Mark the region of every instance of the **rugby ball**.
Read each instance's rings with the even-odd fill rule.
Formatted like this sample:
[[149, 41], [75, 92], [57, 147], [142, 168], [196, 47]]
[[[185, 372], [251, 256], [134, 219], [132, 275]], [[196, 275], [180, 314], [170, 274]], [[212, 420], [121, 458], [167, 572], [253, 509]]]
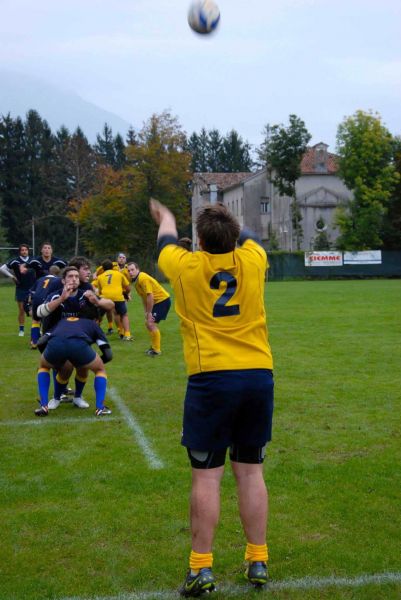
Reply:
[[188, 22], [192, 30], [200, 34], [209, 34], [216, 30], [220, 20], [220, 12], [216, 3], [212, 0], [195, 0], [190, 5], [188, 13]]

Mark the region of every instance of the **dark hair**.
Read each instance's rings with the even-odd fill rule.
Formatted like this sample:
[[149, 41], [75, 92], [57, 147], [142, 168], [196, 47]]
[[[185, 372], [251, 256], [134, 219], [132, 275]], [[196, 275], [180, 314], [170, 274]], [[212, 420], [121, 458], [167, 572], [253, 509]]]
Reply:
[[234, 250], [240, 233], [240, 225], [224, 204], [219, 204], [209, 205], [202, 208], [197, 216], [196, 223], [197, 234], [203, 250], [212, 253], [217, 254], [230, 252]]
[[107, 259], [101, 263], [101, 267], [102, 266], [104, 271], [105, 271], [113, 269], [113, 264], [111, 260]]
[[178, 238], [177, 245], [181, 247], [182, 247], [187, 250], [190, 251], [192, 250], [192, 242], [191, 238], [187, 237], [183, 237], [179, 239]]
[[129, 265], [134, 265], [136, 269], [139, 269], [139, 265], [135, 262], [133, 261], [129, 261], [131, 262], [127, 263], [127, 267], [131, 266]]
[[65, 267], [63, 270], [61, 275], [62, 279], [65, 279], [66, 275], [71, 271], [78, 271], [77, 267], [68, 265], [70, 266]]
[[29, 252], [29, 245], [24, 243], [23, 243], [19, 245], [18, 250], [19, 251], [23, 248], [27, 248]]
[[82, 256], [76, 256], [72, 258], [71, 258], [69, 262], [69, 266], [74, 266], [78, 268], [79, 269], [83, 266], [85, 266], [90, 267], [90, 263], [87, 258], [86, 258]]
[[41, 250], [43, 249], [44, 245], [49, 245], [53, 250], [53, 247], [51, 243], [51, 242], [48, 241], [44, 241], [41, 245]]

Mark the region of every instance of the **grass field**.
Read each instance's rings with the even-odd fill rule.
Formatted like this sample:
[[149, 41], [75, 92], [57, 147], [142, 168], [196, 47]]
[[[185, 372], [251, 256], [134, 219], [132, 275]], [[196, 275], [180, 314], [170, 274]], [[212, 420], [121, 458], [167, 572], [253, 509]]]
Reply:
[[[216, 536], [214, 569], [220, 589], [213, 597], [292, 599], [400, 599], [401, 590], [400, 515], [401, 510], [400, 437], [401, 389], [401, 281], [367, 281], [270, 282], [266, 290], [271, 342], [275, 359], [276, 405], [273, 440], [264, 466], [270, 494], [269, 540], [271, 585], [261, 594], [247, 588], [242, 576], [244, 543], [236, 508], [234, 481], [228, 468], [223, 482], [221, 522]], [[176, 315], [172, 312], [162, 327], [163, 356], [154, 360], [143, 354], [149, 345], [138, 298], [134, 299], [129, 308], [135, 343], [113, 342], [114, 360], [108, 367], [110, 393], [106, 403], [114, 410], [111, 418], [95, 419], [92, 376], [84, 393], [92, 408], [83, 411], [64, 403], [46, 419], [35, 419], [37, 353], [29, 349], [29, 337], [18, 338], [12, 287], [3, 284], [0, 288], [0, 450], [0, 600], [84, 599], [145, 600], [175, 598], [185, 573], [190, 546], [187, 515], [190, 473], [184, 449], [180, 446], [181, 412], [186, 381]]]

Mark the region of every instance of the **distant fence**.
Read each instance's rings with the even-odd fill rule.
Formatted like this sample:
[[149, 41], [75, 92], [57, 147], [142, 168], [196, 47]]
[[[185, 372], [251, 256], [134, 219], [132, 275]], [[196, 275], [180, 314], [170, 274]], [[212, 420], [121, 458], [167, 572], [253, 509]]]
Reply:
[[275, 281], [290, 279], [337, 279], [350, 278], [354, 279], [373, 278], [401, 278], [401, 251], [375, 251], [355, 253], [335, 252], [290, 252], [268, 252], [268, 258], [270, 266], [267, 279]]

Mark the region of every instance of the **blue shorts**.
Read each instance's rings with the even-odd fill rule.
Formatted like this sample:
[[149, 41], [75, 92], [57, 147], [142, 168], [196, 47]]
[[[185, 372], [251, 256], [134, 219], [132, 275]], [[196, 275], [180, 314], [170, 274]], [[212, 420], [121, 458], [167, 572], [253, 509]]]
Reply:
[[273, 393], [274, 384], [272, 371], [267, 369], [239, 370], [208, 372], [190, 376], [188, 380], [184, 408], [182, 445], [193, 450], [205, 452], [224, 449], [234, 445], [242, 447], [252, 447], [261, 448], [271, 439], [273, 408], [274, 404]]
[[152, 311], [152, 316], [153, 316], [156, 323], [158, 323], [162, 320], [166, 319], [171, 306], [171, 300], [172, 299], [168, 298], [154, 305]]
[[127, 315], [127, 309], [126, 302], [124, 301], [115, 301], [114, 303], [115, 307], [114, 307], [117, 314], [121, 316], [124, 316], [126, 313]]
[[64, 363], [68, 360], [76, 367], [81, 367], [90, 363], [96, 358], [97, 354], [85, 340], [78, 338], [65, 338], [51, 337], [47, 345], [43, 354], [44, 358], [53, 366], [60, 369]]
[[29, 288], [28, 290], [22, 289], [17, 287], [15, 291], [15, 300], [18, 302], [25, 302], [29, 295]]

